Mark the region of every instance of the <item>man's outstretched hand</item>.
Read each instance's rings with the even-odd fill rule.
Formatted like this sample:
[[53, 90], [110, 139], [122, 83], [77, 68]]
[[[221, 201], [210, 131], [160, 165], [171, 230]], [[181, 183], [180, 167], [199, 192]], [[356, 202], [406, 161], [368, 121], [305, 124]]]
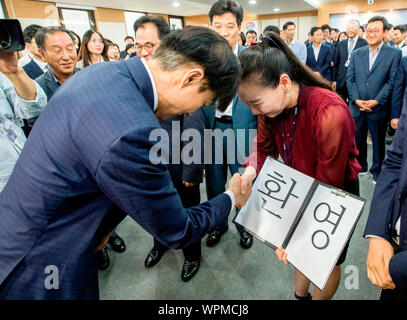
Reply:
[[235, 204], [236, 208], [240, 208], [244, 206], [248, 200], [251, 194], [251, 186], [243, 195], [241, 186], [242, 182], [242, 177], [237, 173], [236, 173], [229, 182], [228, 189], [229, 190], [233, 192], [235, 199]]

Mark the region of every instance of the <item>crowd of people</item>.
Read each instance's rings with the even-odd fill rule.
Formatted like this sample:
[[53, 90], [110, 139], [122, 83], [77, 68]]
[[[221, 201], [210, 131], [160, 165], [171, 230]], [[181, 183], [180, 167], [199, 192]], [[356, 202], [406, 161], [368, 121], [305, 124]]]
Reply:
[[[202, 257], [201, 240], [207, 233], [206, 246], [215, 247], [229, 228], [228, 216], [236, 206], [236, 215], [250, 196], [251, 187], [267, 156], [279, 158], [286, 164], [324, 183], [359, 195], [359, 176], [370, 174], [376, 187], [364, 236], [370, 241], [367, 263], [368, 277], [373, 284], [383, 289], [381, 299], [407, 298], [407, 246], [405, 216], [407, 201], [407, 150], [404, 143], [406, 108], [404, 109], [407, 65], [406, 25], [393, 26], [382, 16], [372, 17], [364, 27], [355, 19], [348, 21], [345, 32], [327, 25], [312, 27], [306, 43], [296, 40], [296, 23], [286, 22], [281, 30], [276, 26], [267, 26], [261, 35], [252, 30], [242, 33], [243, 8], [234, 0], [219, 0], [212, 5], [209, 14], [211, 28], [187, 27], [183, 30], [171, 31], [166, 20], [156, 16], [143, 16], [134, 23], [134, 37], [126, 36], [124, 50], [95, 30], [88, 30], [81, 39], [75, 32], [58, 27], [27, 26], [23, 33], [28, 54], [17, 60], [17, 54], [0, 52], [0, 85], [3, 96], [0, 107], [0, 238], [8, 240], [0, 240], [0, 299], [92, 299], [98, 297], [97, 269], [106, 270], [110, 264], [106, 244], [119, 254], [126, 250], [125, 240], [117, 234], [116, 228], [127, 214], [153, 236], [153, 245], [145, 260], [145, 268], [154, 267], [169, 248], [182, 249], [185, 259], [181, 274], [182, 281], [190, 281], [198, 271]], [[179, 140], [183, 133], [192, 128], [201, 133], [200, 154], [205, 154], [204, 130], [209, 129], [233, 133], [233, 144], [225, 138], [220, 156], [213, 139], [210, 161], [188, 164], [182, 162], [154, 165], [148, 160], [152, 142], [146, 140], [153, 128], [164, 129], [172, 143], [186, 145], [189, 141]], [[341, 275], [341, 265], [346, 259], [348, 241], [323, 291], [317, 288], [309, 293], [310, 281], [296, 269], [294, 274], [295, 298], [299, 300], [331, 299], [337, 290]], [[44, 264], [61, 267], [61, 289], [57, 292], [43, 288], [43, 280], [33, 278], [34, 273], [43, 274]], [[253, 236], [236, 223], [242, 249], [251, 249]], [[373, 160], [369, 171], [367, 158], [367, 140], [372, 142]], [[205, 180], [208, 201], [201, 204], [200, 185]], [[286, 251], [280, 247], [276, 252], [278, 258], [287, 263]], [[386, 135], [394, 137], [386, 157]], [[249, 130], [258, 130], [255, 139], [251, 139]], [[227, 184], [229, 171], [233, 178]], [[71, 249], [72, 241], [79, 245]], [[248, 159], [242, 162], [229, 159]]]

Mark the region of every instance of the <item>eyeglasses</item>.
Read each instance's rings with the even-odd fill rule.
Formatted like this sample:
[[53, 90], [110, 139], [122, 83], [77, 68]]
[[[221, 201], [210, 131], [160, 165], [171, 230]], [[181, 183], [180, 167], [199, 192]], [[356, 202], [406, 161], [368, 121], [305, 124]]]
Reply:
[[147, 43], [143, 45], [137, 44], [135, 45], [136, 49], [137, 52], [141, 52], [143, 48], [147, 51], [150, 52], [152, 51], [155, 46], [159, 45], [159, 43], [154, 43], [156, 44], [151, 43]]
[[375, 35], [379, 34], [381, 30], [377, 29], [366, 29], [366, 34], [375, 34]]

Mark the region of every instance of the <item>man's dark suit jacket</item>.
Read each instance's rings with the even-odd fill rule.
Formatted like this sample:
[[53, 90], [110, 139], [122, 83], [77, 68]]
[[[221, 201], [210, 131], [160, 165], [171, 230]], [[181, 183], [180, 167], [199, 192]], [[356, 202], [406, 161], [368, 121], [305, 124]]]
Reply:
[[397, 288], [407, 289], [407, 185], [407, 108], [405, 105], [407, 101], [407, 95], [404, 95], [404, 105], [399, 122], [399, 125], [391, 145], [388, 150], [386, 159], [384, 160], [381, 172], [376, 185], [370, 209], [368, 220], [364, 232], [364, 236], [377, 236], [385, 239], [391, 241], [394, 228], [397, 222], [399, 217], [401, 217], [400, 241], [399, 252], [394, 255], [390, 260], [389, 269], [391, 277]]
[[[51, 68], [49, 68], [49, 70], [45, 73], [36, 79], [35, 80], [41, 87], [43, 89], [47, 96], [48, 102], [49, 102], [51, 98], [59, 87], [61, 86], [61, 84], [55, 80], [54, 76], [53, 76]], [[76, 68], [75, 73], [81, 70], [82, 69]]]
[[326, 79], [330, 81], [331, 80], [330, 67], [333, 60], [333, 54], [332, 47], [328, 44], [322, 43], [320, 47], [320, 51], [317, 60], [315, 60], [315, 54], [314, 56], [313, 46], [311, 45], [307, 47], [307, 58], [306, 65], [310, 67], [312, 70], [317, 71]]
[[400, 117], [401, 111], [403, 104], [403, 98], [404, 94], [407, 84], [407, 56], [401, 58], [401, 61], [396, 74], [392, 96], [391, 107], [391, 119], [398, 118]]
[[34, 80], [36, 79], [43, 74], [44, 74], [44, 72], [38, 65], [34, 60], [30, 60], [32, 61], [30, 62], [23, 67], [24, 70], [31, 79]]
[[[346, 86], [346, 76], [348, 68], [345, 65], [348, 59], [348, 50], [349, 38], [338, 43], [335, 51], [334, 62], [334, 66], [333, 81], [337, 81], [337, 88], [342, 88]], [[367, 45], [367, 41], [362, 38], [358, 37], [354, 50], [355, 50], [363, 46]]]
[[[134, 58], [122, 62], [94, 64], [74, 75], [55, 93], [47, 107], [37, 121], [16, 165], [8, 183], [0, 195], [0, 299], [98, 299], [98, 274], [95, 237], [95, 233], [105, 215], [116, 206], [128, 214], [146, 230], [162, 243], [171, 248], [182, 248], [198, 241], [209, 231], [226, 218], [231, 210], [231, 202], [228, 194], [223, 194], [198, 206], [185, 209], [173, 185], [166, 164], [151, 164], [150, 151], [156, 143], [149, 138], [154, 129], [163, 130], [153, 112], [154, 93], [149, 74], [140, 59]], [[49, 275], [49, 266], [58, 270], [58, 290], [50, 290], [43, 286]]]
[[350, 64], [348, 68], [346, 81], [349, 95], [350, 109], [353, 117], [358, 117], [361, 113], [360, 109], [355, 103], [356, 99], [367, 100], [377, 100], [379, 104], [372, 109], [372, 112], [367, 112], [368, 118], [372, 120], [378, 120], [387, 116], [396, 73], [399, 65], [402, 53], [400, 49], [391, 47], [384, 44], [379, 53], [371, 70], [369, 72], [369, 46], [362, 47], [354, 51], [352, 55]]

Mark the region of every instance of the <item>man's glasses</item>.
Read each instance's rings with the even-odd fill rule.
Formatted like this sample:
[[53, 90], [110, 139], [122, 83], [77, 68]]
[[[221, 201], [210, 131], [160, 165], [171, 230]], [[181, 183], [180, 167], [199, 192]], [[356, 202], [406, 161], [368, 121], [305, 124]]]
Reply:
[[154, 47], [158, 45], [160, 43], [154, 43], [156, 44], [151, 43], [147, 43], [143, 45], [137, 44], [135, 45], [136, 49], [137, 52], [141, 52], [143, 48], [147, 51], [150, 52], [152, 51]]

